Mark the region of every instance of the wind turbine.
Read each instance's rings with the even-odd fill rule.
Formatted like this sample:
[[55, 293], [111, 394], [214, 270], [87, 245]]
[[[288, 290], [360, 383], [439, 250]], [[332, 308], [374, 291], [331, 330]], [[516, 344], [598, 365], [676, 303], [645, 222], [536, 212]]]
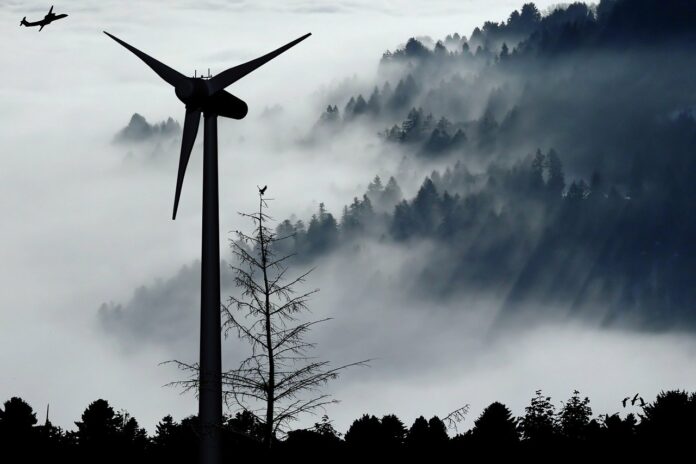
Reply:
[[176, 217], [185, 172], [198, 130], [201, 114], [204, 119], [204, 138], [202, 228], [201, 301], [199, 384], [199, 418], [201, 429], [200, 456], [202, 464], [218, 464], [221, 459], [220, 430], [222, 423], [220, 286], [220, 273], [217, 138], [217, 116], [239, 119], [246, 117], [248, 108], [245, 102], [224, 90], [225, 88], [297, 44], [312, 34], [307, 34], [263, 56], [226, 70], [211, 78], [187, 77], [105, 31], [103, 32], [137, 56], [165, 81], [174, 87], [176, 95], [185, 105], [186, 109], [176, 186], [172, 219]]

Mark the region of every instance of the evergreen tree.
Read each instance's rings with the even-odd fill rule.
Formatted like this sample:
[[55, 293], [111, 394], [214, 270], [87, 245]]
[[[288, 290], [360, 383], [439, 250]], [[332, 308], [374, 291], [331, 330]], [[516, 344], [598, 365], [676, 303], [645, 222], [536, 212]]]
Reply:
[[381, 100], [379, 91], [376, 85], [367, 103], [367, 112], [373, 115], [378, 115], [381, 110]]
[[436, 446], [441, 446], [446, 443], [449, 439], [447, 432], [447, 428], [444, 422], [436, 416], [433, 416], [428, 422], [429, 436], [430, 434], [430, 441]]
[[353, 116], [359, 116], [366, 113], [368, 110], [368, 106], [362, 95], [360, 94], [356, 100], [352, 111]]
[[326, 109], [320, 117], [319, 124], [325, 126], [329, 126], [334, 124], [340, 121], [340, 114], [339, 110], [337, 106], [328, 105]]
[[451, 140], [450, 146], [453, 148], [457, 148], [460, 147], [466, 143], [467, 139], [466, 134], [461, 129], [457, 129], [457, 130]]
[[17, 456], [24, 456], [24, 460], [31, 460], [38, 450], [30, 448], [36, 437], [34, 426], [38, 421], [32, 407], [19, 397], [13, 397], [9, 400], [4, 402], [3, 406], [0, 410], [0, 448], [5, 455], [16, 453]]
[[112, 445], [117, 435], [122, 424], [122, 416], [116, 414], [113, 409], [106, 400], [98, 399], [88, 405], [81, 417], [81, 421], [75, 423], [78, 428], [77, 437], [81, 445], [89, 449], [107, 449], [108, 445]]
[[531, 165], [532, 169], [532, 174], [531, 185], [532, 191], [538, 192], [542, 190], [544, 186], [544, 168], [546, 161], [546, 159], [544, 155], [539, 148], [535, 155]]
[[409, 448], [416, 449], [426, 449], [430, 444], [430, 433], [428, 421], [423, 416], [419, 416], [414, 422], [408, 432], [406, 439], [406, 443]]
[[530, 2], [531, 3], [524, 4], [521, 10], [520, 18], [522, 22], [533, 25], [539, 23], [542, 18], [541, 14], [535, 4]]
[[344, 109], [344, 118], [348, 120], [349, 119], [351, 119], [354, 115], [354, 111], [356, 103], [355, 98], [351, 97]]
[[510, 55], [509, 49], [506, 43], [502, 43], [501, 51], [499, 57], [500, 61], [504, 61], [508, 59]]
[[401, 420], [396, 415], [384, 415], [381, 420], [381, 424], [382, 434], [384, 438], [385, 447], [391, 449], [397, 449], [405, 443], [407, 433], [407, 429]]
[[406, 119], [403, 122], [401, 126], [403, 133], [402, 141], [408, 142], [420, 140], [424, 125], [424, 121], [421, 109], [412, 108], [409, 112]]
[[678, 462], [678, 460], [687, 459], [691, 462], [696, 458], [696, 449], [693, 445], [693, 439], [696, 435], [696, 393], [690, 394], [686, 391], [675, 390], [659, 393], [655, 401], [644, 405], [641, 417], [637, 430], [639, 441], [643, 443], [651, 443], [650, 451], [646, 457], [660, 460], [662, 462]]
[[0, 410], [0, 427], [4, 431], [15, 430], [25, 432], [30, 430], [37, 423], [37, 419], [32, 407], [19, 397], [13, 397], [9, 400], [4, 402], [3, 406]]
[[546, 166], [548, 174], [548, 179], [546, 185], [549, 192], [555, 196], [559, 196], [562, 194], [565, 187], [565, 177], [562, 163], [555, 150], [551, 149], [546, 157]]
[[502, 451], [508, 452], [519, 440], [517, 428], [517, 422], [508, 408], [499, 402], [494, 402], [486, 408], [475, 422], [472, 431], [472, 436], [478, 447], [485, 449], [498, 449]]
[[388, 181], [383, 193], [380, 203], [380, 207], [392, 207], [396, 204], [402, 199], [403, 195], [401, 189], [398, 184], [395, 178], [391, 176]]
[[368, 450], [372, 450], [380, 447], [382, 443], [380, 441], [381, 435], [381, 424], [379, 419], [372, 415], [366, 414], [353, 422], [346, 433], [345, 438], [346, 444], [352, 448]]

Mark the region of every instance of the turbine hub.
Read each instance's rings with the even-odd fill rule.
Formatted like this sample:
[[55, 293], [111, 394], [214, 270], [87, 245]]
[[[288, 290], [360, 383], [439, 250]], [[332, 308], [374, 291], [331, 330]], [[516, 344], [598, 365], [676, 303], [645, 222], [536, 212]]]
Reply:
[[201, 78], [190, 78], [182, 82], [175, 87], [175, 92], [178, 98], [184, 103], [188, 105], [193, 104], [201, 104], [204, 99], [208, 97], [208, 87], [205, 81]]

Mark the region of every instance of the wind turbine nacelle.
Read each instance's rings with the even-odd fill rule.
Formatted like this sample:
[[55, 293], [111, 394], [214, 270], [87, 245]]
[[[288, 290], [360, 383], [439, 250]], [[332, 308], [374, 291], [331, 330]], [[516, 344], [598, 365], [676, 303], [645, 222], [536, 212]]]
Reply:
[[185, 81], [176, 86], [175, 91], [178, 98], [189, 108], [195, 108], [207, 113], [213, 113], [219, 116], [235, 119], [242, 119], [247, 115], [248, 107], [245, 102], [224, 90], [220, 90], [212, 95], [209, 94], [209, 89], [205, 80], [198, 78], [192, 78]]
[[244, 118], [248, 112], [248, 107], [245, 102], [226, 91], [222, 90], [217, 92], [208, 98], [202, 108], [204, 112], [212, 112], [220, 116], [239, 120]]

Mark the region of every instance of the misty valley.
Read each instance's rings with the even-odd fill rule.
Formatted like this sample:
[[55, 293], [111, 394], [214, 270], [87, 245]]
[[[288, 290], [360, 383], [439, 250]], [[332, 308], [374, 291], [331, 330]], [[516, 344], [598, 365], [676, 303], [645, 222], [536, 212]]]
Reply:
[[[696, 387], [693, 376], [696, 324], [696, 2], [684, 0], [602, 0], [593, 4], [578, 2], [540, 7], [527, 2], [500, 22], [489, 20], [470, 31], [443, 31], [440, 37], [414, 35], [374, 58], [372, 71], [356, 70], [320, 88], [296, 108], [278, 102], [234, 127], [220, 123], [220, 266], [223, 414], [220, 430], [222, 463], [243, 459], [363, 460], [486, 461], [518, 459], [540, 462], [690, 462], [696, 459]], [[198, 348], [202, 262], [186, 251], [167, 257], [153, 231], [134, 277], [101, 298], [89, 319], [99, 338], [126, 360], [148, 353], [146, 372], [155, 358], [168, 379], [166, 388], [198, 399], [201, 365], [193, 359]], [[0, 447], [22, 451], [30, 463], [54, 459], [78, 462], [196, 462], [202, 428], [198, 415], [164, 410], [150, 429], [128, 412], [124, 397], [84, 398], [81, 415], [55, 425], [39, 404], [17, 392], [0, 405]], [[112, 179], [125, 179], [137, 170], [158, 184], [147, 196], [160, 195], [160, 171], [172, 173], [187, 122], [173, 115], [159, 122], [141, 101], [125, 126], [101, 142], [111, 157]], [[181, 200], [179, 228], [198, 234], [200, 198]], [[240, 157], [234, 168], [225, 167], [228, 152]], [[134, 236], [149, 226], [142, 212]], [[192, 161], [190, 178], [206, 169]], [[184, 197], [195, 189], [192, 182], [184, 187]]]

